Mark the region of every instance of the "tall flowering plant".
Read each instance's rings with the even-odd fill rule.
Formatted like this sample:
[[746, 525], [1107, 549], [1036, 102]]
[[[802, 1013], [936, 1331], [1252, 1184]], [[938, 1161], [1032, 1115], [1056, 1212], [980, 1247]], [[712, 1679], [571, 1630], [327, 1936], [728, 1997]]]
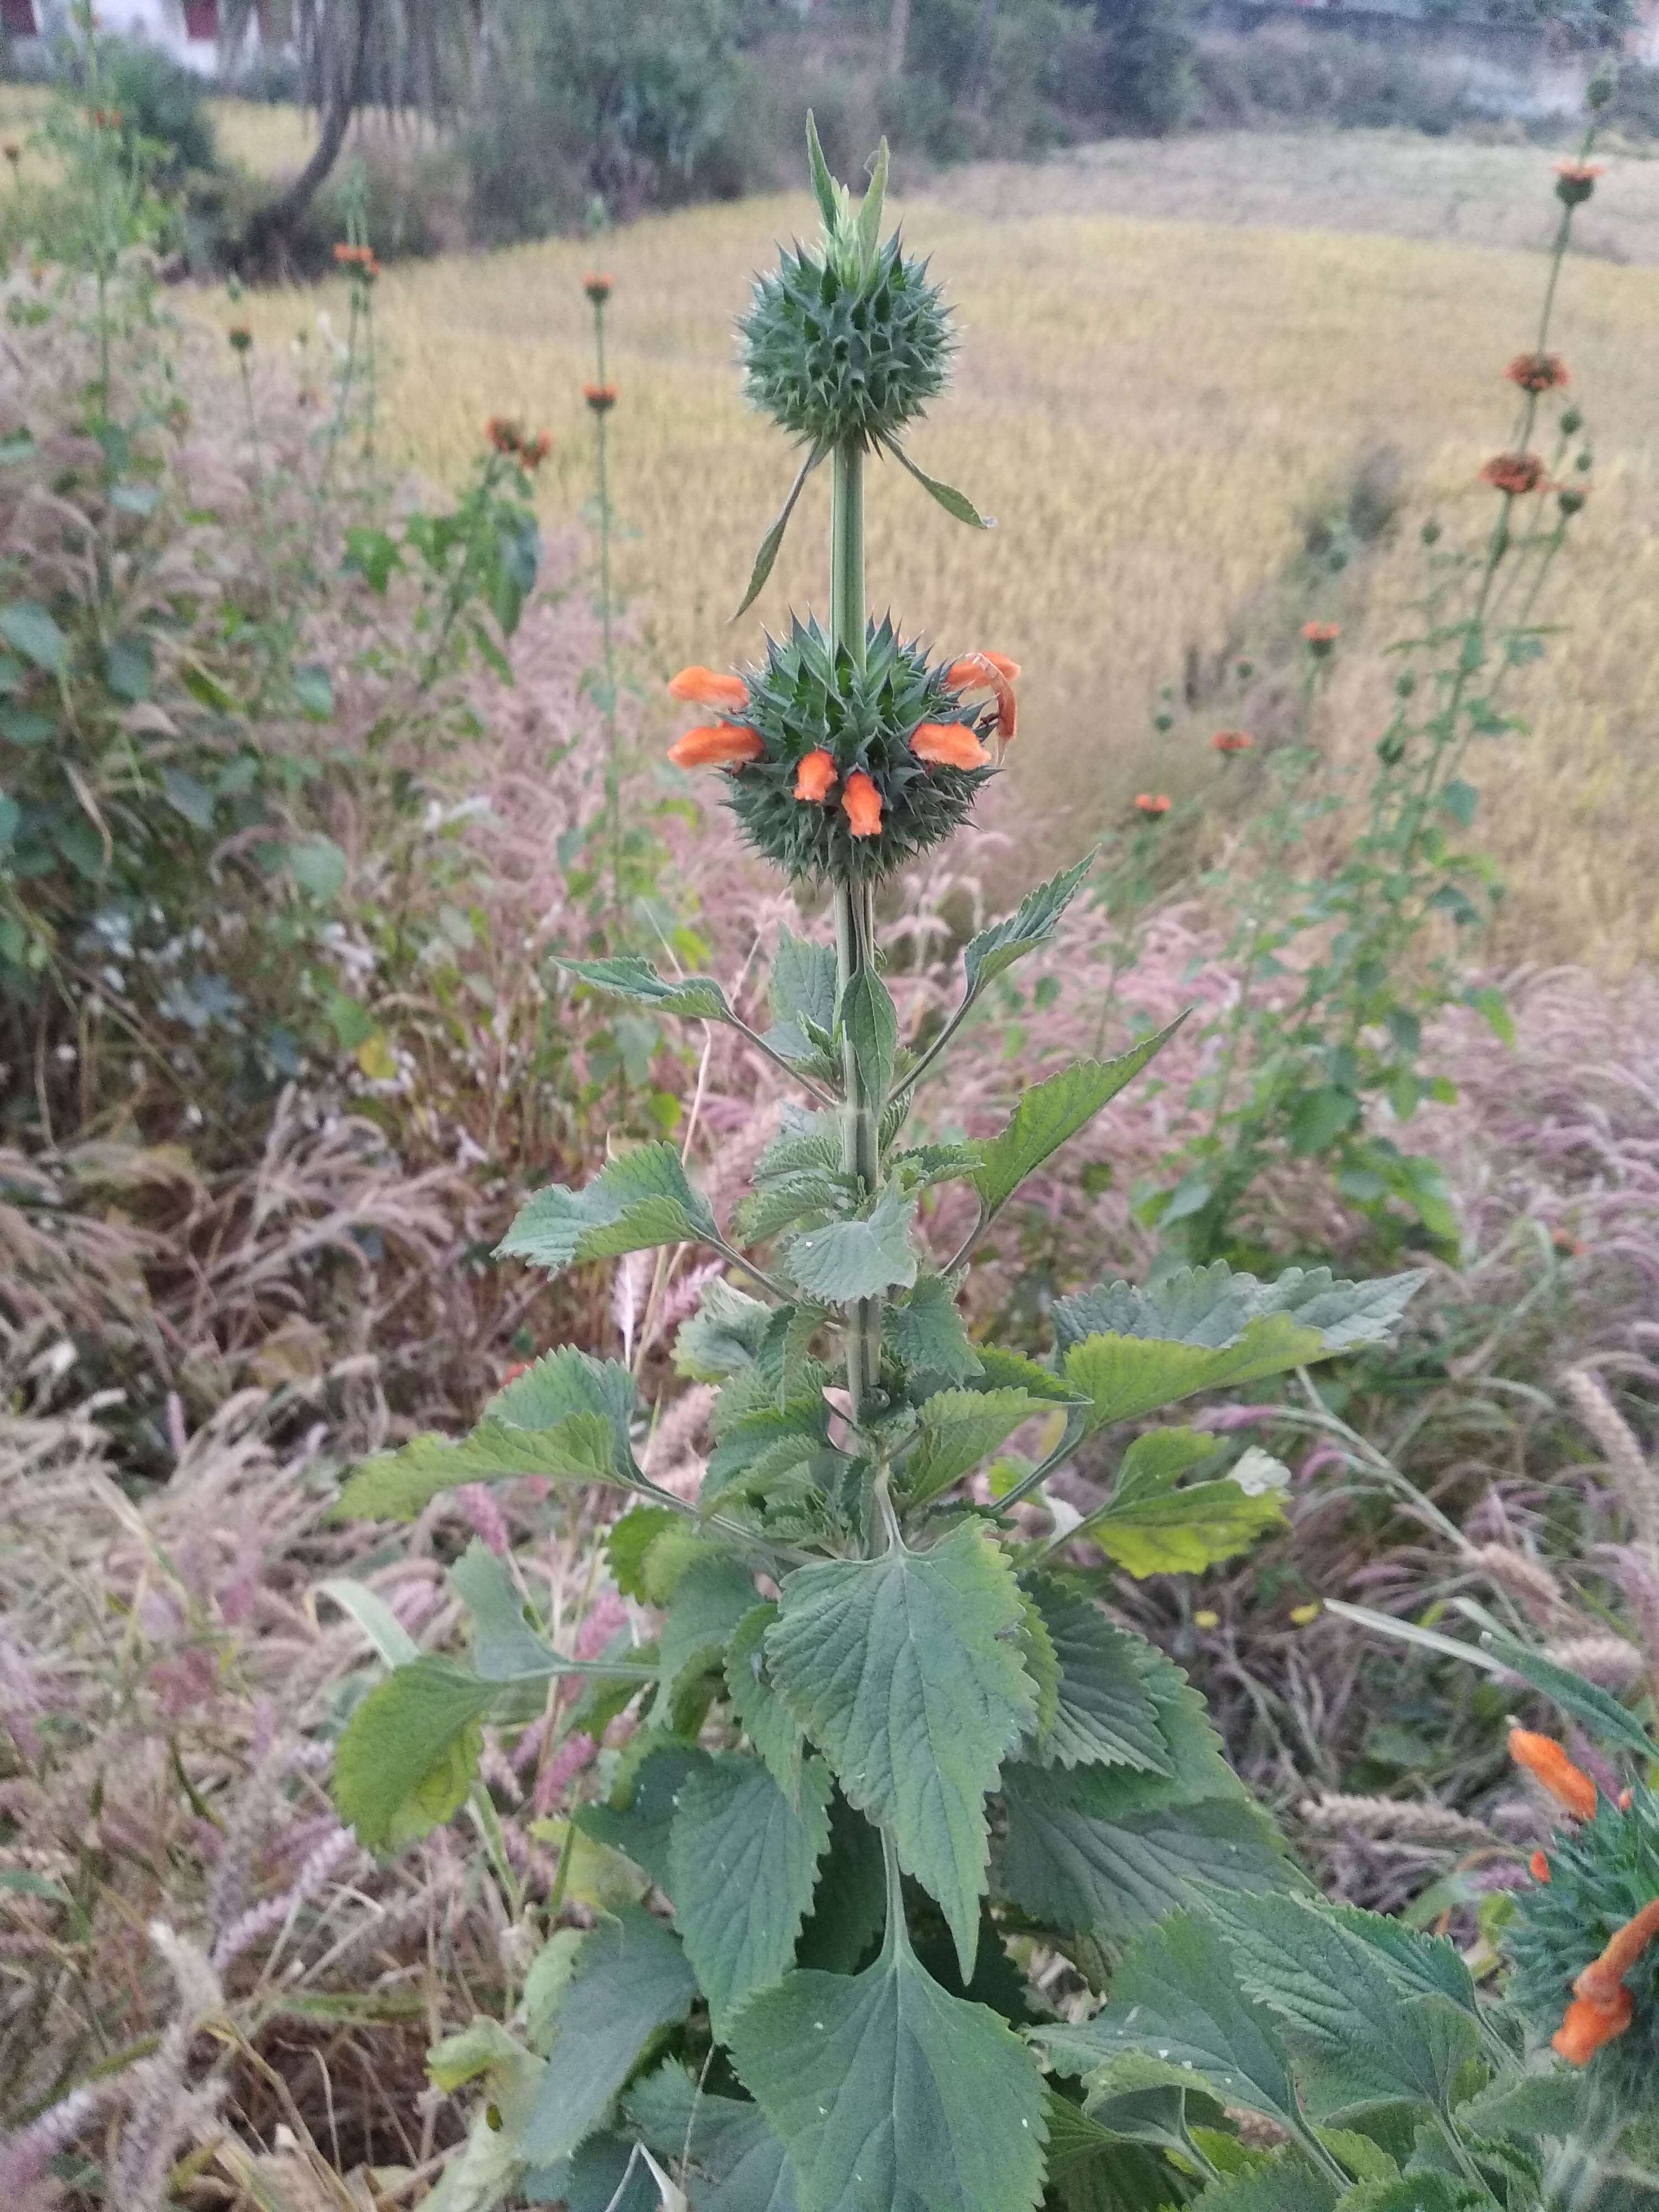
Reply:
[[[755, 669], [683, 671], [671, 690], [702, 714], [672, 757], [720, 774], [744, 835], [793, 881], [828, 888], [834, 942], [780, 932], [766, 1033], [749, 1029], [714, 978], [663, 975], [636, 957], [568, 963], [592, 986], [669, 1015], [737, 1026], [778, 1066], [798, 1093], [736, 1211], [721, 1221], [672, 1145], [624, 1150], [585, 1189], [545, 1188], [522, 1209], [501, 1254], [553, 1273], [662, 1246], [699, 1245], [723, 1264], [678, 1336], [677, 1367], [718, 1392], [701, 1495], [686, 1501], [644, 1474], [635, 1372], [566, 1346], [509, 1382], [464, 1441], [425, 1437], [357, 1470], [342, 1510], [408, 1520], [446, 1487], [521, 1474], [626, 1494], [605, 1547], [619, 1590], [661, 1615], [655, 1634], [580, 1662], [558, 1652], [505, 1560], [476, 1545], [453, 1571], [473, 1623], [472, 1664], [410, 1652], [358, 1707], [337, 1747], [337, 1802], [366, 1844], [388, 1850], [468, 1806], [494, 1858], [492, 1801], [479, 1780], [484, 1725], [630, 1730], [564, 1844], [622, 1855], [638, 1897], [583, 1935], [554, 1934], [531, 1966], [522, 2040], [495, 2022], [441, 2055], [441, 2079], [489, 2078], [473, 2172], [538, 2201], [648, 2204], [665, 2160], [697, 2206], [798, 2206], [801, 2212], [1009, 2212], [1047, 2203], [1179, 2203], [1240, 2154], [1216, 2101], [1125, 2080], [1096, 2095], [1044, 2073], [1031, 1966], [1042, 1945], [1099, 1988], [1128, 1944], [1200, 1890], [1292, 1895], [1301, 1885], [1177, 1667], [1102, 1609], [1114, 1576], [1190, 1571], [1240, 1553], [1280, 1521], [1284, 1470], [1262, 1453], [1148, 1417], [1197, 1393], [1260, 1380], [1386, 1337], [1418, 1278], [1357, 1285], [1296, 1270], [1269, 1285], [1219, 1267], [1170, 1276], [1153, 1292], [1113, 1280], [1059, 1301], [1052, 1349], [1040, 1360], [970, 1338], [957, 1305], [966, 1255], [1025, 1179], [1139, 1074], [1164, 1036], [1034, 1084], [1000, 1132], [979, 1143], [925, 1141], [908, 1125], [965, 1015], [995, 977], [1050, 937], [1089, 864], [1055, 876], [965, 946], [957, 1008], [930, 1034], [906, 1036], [881, 973], [875, 896], [882, 880], [963, 823], [1017, 735], [1013, 662], [981, 648], [936, 657], [897, 623], [867, 617], [863, 518], [872, 462], [893, 461], [968, 524], [981, 518], [911, 459], [905, 439], [946, 383], [951, 322], [929, 272], [881, 230], [884, 153], [860, 205], [830, 175], [811, 139], [823, 234], [759, 281], [743, 330], [749, 393], [805, 451], [796, 484], [755, 566], [760, 591], [806, 473], [832, 469], [830, 622], [792, 621]], [[977, 1227], [953, 1257], [930, 1251], [918, 1220], [923, 1191], [951, 1179], [972, 1188]], [[1291, 2097], [1285, 2126], [1332, 2193], [1355, 2173]], [[1044, 1486], [1080, 1456], [1106, 1481], [1105, 1502], [1079, 1524]], [[1021, 1430], [1040, 1440], [1030, 1470], [1000, 1492], [988, 1467]]]

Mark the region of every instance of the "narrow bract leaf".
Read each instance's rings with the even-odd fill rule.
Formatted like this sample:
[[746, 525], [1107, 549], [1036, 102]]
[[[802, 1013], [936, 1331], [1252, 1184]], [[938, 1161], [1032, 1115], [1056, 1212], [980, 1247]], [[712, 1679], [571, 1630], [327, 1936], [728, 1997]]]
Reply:
[[938, 1899], [956, 1938], [964, 1979], [971, 1973], [988, 1844], [984, 1801], [1003, 1759], [1036, 1718], [1035, 1691], [1009, 1638], [1021, 1620], [1020, 1593], [1005, 1559], [976, 1528], [964, 1524], [927, 1553], [898, 1548], [873, 1559], [806, 1565], [787, 1576], [766, 1649], [780, 1694], [809, 1735], [825, 1753], [851, 1804], [891, 1830], [902, 1866]]
[[812, 111], [809, 109], [806, 119], [806, 131], [811, 181], [827, 235], [833, 234], [837, 223], [839, 211], [836, 187], [823, 152]]
[[917, 465], [896, 437], [883, 437], [883, 447], [953, 519], [975, 529], [988, 530], [995, 527], [995, 518], [983, 516], [963, 492], [940, 479], [933, 477]]
[[887, 1183], [866, 1218], [831, 1224], [793, 1237], [784, 1249], [783, 1262], [792, 1279], [809, 1296], [829, 1304], [849, 1304], [915, 1281], [920, 1261], [909, 1237], [915, 1205], [894, 1182]]
[[522, 1602], [506, 1564], [477, 1537], [450, 1571], [450, 1582], [471, 1616], [473, 1667], [485, 1680], [496, 1681], [556, 1672], [560, 1665], [558, 1656], [525, 1618]]
[[1111, 1060], [1081, 1060], [1024, 1093], [1008, 1125], [985, 1145], [983, 1162], [974, 1180], [981, 1201], [982, 1220], [988, 1220], [1043, 1161], [1090, 1121], [1149, 1061], [1181, 1025], [1180, 1019]]
[[748, 611], [765, 585], [774, 567], [792, 515], [808, 477], [826, 456], [828, 447], [816, 443], [808, 450], [777, 516], [761, 541], [743, 599], [730, 619], [734, 622]]
[[599, 991], [665, 1012], [690, 1018], [729, 1021], [732, 1012], [721, 986], [713, 979], [698, 975], [677, 979], [662, 977], [650, 963], [634, 955], [595, 961], [560, 960], [558, 965]]
[[747, 1757], [722, 1753], [690, 1775], [681, 1788], [670, 1839], [670, 1887], [677, 1926], [708, 2005], [716, 2035], [725, 2038], [732, 2012], [750, 1994], [780, 1981], [794, 1962], [795, 1942], [815, 1887], [817, 1862], [829, 1844], [830, 1775], [820, 1760], [807, 1762], [793, 1805], [764, 1765]]
[[475, 1777], [482, 1747], [481, 1723], [495, 1694], [495, 1686], [448, 1659], [424, 1654], [389, 1674], [356, 1706], [336, 1747], [332, 1791], [342, 1818], [370, 1850], [392, 1851], [444, 1823], [465, 1802]]
[[887, 141], [884, 137], [876, 156], [871, 180], [860, 211], [858, 234], [866, 267], [873, 264], [879, 241], [879, 228], [889, 171], [890, 156]]
[[497, 1249], [498, 1255], [520, 1257], [556, 1273], [571, 1266], [669, 1243], [715, 1241], [719, 1230], [706, 1200], [689, 1184], [678, 1151], [669, 1144], [645, 1145], [617, 1158], [580, 1192], [556, 1185], [538, 1192], [525, 1204]]
[[926, 1401], [921, 1408], [918, 1439], [903, 1468], [902, 1479], [907, 1500], [913, 1505], [935, 1496], [977, 1467], [1027, 1419], [1044, 1408], [1021, 1388], [977, 1391], [958, 1389], [942, 1391]]
[[817, 1972], [797, 1972], [752, 1999], [734, 2022], [731, 2045], [734, 2063], [791, 2158], [801, 2212], [1018, 2212], [1036, 2205], [1042, 2188], [1045, 2116], [1042, 2085], [1028, 2052], [994, 2012], [950, 1995], [932, 1980], [902, 1943], [853, 1979]]
[[850, 983], [840, 1008], [840, 1020], [853, 1047], [865, 1095], [878, 1115], [889, 1094], [898, 1035], [897, 1016], [890, 996], [880, 978], [868, 964], [860, 967]]
[[963, 953], [967, 999], [975, 1000], [988, 984], [1024, 954], [1050, 941], [1059, 921], [1094, 864], [1097, 848], [1071, 868], [1041, 884], [1028, 894], [1013, 914], [976, 934], [968, 944]]

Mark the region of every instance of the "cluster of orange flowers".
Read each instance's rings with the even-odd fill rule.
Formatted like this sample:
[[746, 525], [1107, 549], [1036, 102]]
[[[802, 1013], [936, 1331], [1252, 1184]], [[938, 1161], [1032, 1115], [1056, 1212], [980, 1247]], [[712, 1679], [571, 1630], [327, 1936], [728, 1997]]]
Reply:
[[1331, 652], [1340, 634], [1340, 625], [1334, 622], [1310, 621], [1303, 626], [1302, 635], [1310, 651], [1316, 656], [1323, 658]]
[[1218, 731], [1211, 740], [1213, 749], [1224, 756], [1236, 755], [1251, 748], [1254, 742], [1253, 738], [1246, 732], [1236, 729]]
[[[1572, 2001], [1551, 2044], [1561, 2057], [1583, 2066], [1604, 2045], [1626, 2032], [1633, 2017], [1633, 1997], [1624, 1980], [1659, 1934], [1659, 1898], [1653, 1899], [1615, 1931], [1600, 1954], [1585, 1967], [1572, 1984]], [[1583, 1821], [1595, 1818], [1600, 1800], [1597, 1785], [1553, 1740], [1516, 1727], [1510, 1731], [1509, 1749], [1515, 1762], [1534, 1776], [1564, 1809]], [[1540, 1850], [1530, 1858], [1529, 1871], [1542, 1883], [1551, 1880], [1547, 1856]]]
[[1168, 814], [1173, 803], [1169, 794], [1142, 792], [1137, 794], [1134, 800], [1135, 808], [1144, 815], [1155, 817]]
[[1529, 352], [1516, 356], [1509, 363], [1504, 372], [1505, 377], [1529, 393], [1539, 394], [1553, 389], [1565, 388], [1571, 381], [1570, 371], [1559, 356], [1543, 352]]
[[1602, 165], [1574, 161], [1565, 161], [1555, 164], [1557, 179], [1556, 195], [1570, 209], [1588, 200], [1594, 191], [1595, 179], [1603, 173]]
[[536, 470], [552, 450], [550, 434], [544, 430], [531, 438], [521, 424], [513, 418], [490, 416], [484, 428], [487, 441], [497, 454], [514, 458], [528, 471]]
[[333, 247], [333, 256], [337, 264], [349, 270], [360, 281], [371, 282], [381, 273], [380, 265], [371, 247], [366, 245], [360, 246], [342, 242]]
[[582, 289], [590, 301], [596, 306], [603, 304], [609, 297], [613, 288], [611, 276], [604, 272], [591, 272], [583, 278]]
[[599, 384], [591, 383], [584, 386], [584, 398], [586, 404], [596, 414], [603, 414], [610, 410], [617, 403], [618, 395], [617, 386], [611, 383]]
[[[819, 747], [807, 753], [799, 763], [793, 796], [799, 803], [824, 804], [842, 782], [841, 805], [855, 838], [880, 835], [883, 810], [881, 794], [867, 772], [855, 769], [842, 781], [832, 754]], [[668, 750], [670, 761], [682, 769], [712, 767], [738, 769], [763, 757], [765, 747], [758, 732], [745, 724], [726, 720], [690, 729]], [[953, 663], [945, 672], [945, 683], [961, 693], [989, 692], [996, 701], [996, 735], [1005, 745], [1017, 734], [1017, 710], [1012, 684], [1020, 674], [1020, 665], [1000, 653], [973, 652]], [[992, 757], [972, 730], [963, 724], [921, 723], [910, 737], [910, 751], [927, 764], [971, 769], [992, 765]], [[738, 714], [748, 705], [748, 687], [742, 678], [694, 665], [677, 673], [666, 687], [676, 700]]]

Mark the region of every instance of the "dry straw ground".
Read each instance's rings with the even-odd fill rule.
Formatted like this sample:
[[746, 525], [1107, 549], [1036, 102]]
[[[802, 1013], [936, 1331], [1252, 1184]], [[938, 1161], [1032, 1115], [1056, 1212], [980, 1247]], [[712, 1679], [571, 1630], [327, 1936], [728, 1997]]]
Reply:
[[[1209, 769], [1201, 720], [1153, 744], [1148, 712], [1188, 647], [1217, 648], [1299, 544], [1299, 518], [1379, 444], [1403, 455], [1411, 521], [1437, 503], [1455, 530], [1473, 534], [1492, 514], [1474, 471], [1504, 440], [1512, 395], [1500, 372], [1534, 327], [1552, 210], [1550, 156], [1540, 150], [1358, 133], [1105, 148], [1042, 168], [965, 171], [905, 205], [906, 226], [960, 303], [966, 337], [957, 389], [916, 441], [920, 455], [1005, 520], [988, 540], [947, 521], [909, 483], [883, 477], [872, 503], [872, 574], [951, 644], [993, 643], [1027, 665], [1021, 782], [1075, 844], [1150, 780], [1178, 793]], [[581, 270], [598, 258], [613, 272], [616, 495], [631, 532], [621, 563], [654, 664], [727, 660], [757, 646], [762, 622], [818, 590], [826, 489], [816, 482], [759, 612], [728, 629], [755, 541], [787, 481], [788, 459], [742, 404], [732, 366], [732, 318], [774, 239], [809, 227], [806, 201], [781, 198], [644, 221], [595, 245], [563, 240], [392, 270], [379, 294], [390, 408], [418, 467], [453, 477], [491, 411], [518, 411], [554, 432], [548, 508], [567, 517], [586, 495], [590, 455], [580, 386], [592, 371]], [[1587, 957], [1615, 971], [1659, 950], [1650, 877], [1659, 683], [1650, 615], [1659, 579], [1651, 366], [1659, 270], [1651, 265], [1659, 166], [1615, 159], [1561, 285], [1558, 333], [1595, 436], [1595, 494], [1547, 610], [1565, 632], [1528, 688], [1535, 732], [1520, 752], [1480, 763], [1513, 892], [1500, 955]], [[1401, 630], [1424, 569], [1409, 527], [1340, 611], [1352, 644], [1334, 696], [1344, 740], [1358, 748], [1384, 717], [1382, 646]], [[287, 340], [315, 323], [317, 298], [276, 295], [256, 304], [260, 337]], [[343, 295], [321, 304], [343, 329]]]

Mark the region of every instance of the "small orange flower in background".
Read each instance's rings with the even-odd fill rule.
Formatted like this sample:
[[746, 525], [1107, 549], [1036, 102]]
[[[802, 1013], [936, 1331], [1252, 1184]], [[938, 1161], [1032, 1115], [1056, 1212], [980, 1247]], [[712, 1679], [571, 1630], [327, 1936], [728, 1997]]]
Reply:
[[1510, 361], [1504, 372], [1505, 377], [1528, 392], [1541, 393], [1549, 390], [1565, 387], [1571, 381], [1570, 373], [1559, 356], [1543, 352], [1519, 354]]
[[669, 749], [668, 758], [676, 765], [685, 769], [705, 767], [738, 767], [762, 757], [764, 749], [758, 733], [745, 726], [724, 723], [692, 728]]
[[1604, 173], [1602, 165], [1566, 160], [1555, 165], [1557, 181], [1555, 190], [1557, 197], [1570, 208], [1587, 201], [1594, 191], [1595, 179]]
[[1514, 1762], [1532, 1774], [1559, 1804], [1582, 1820], [1594, 1819], [1599, 1804], [1597, 1787], [1592, 1778], [1576, 1765], [1559, 1743], [1546, 1736], [1514, 1727], [1509, 1732], [1508, 1748]]
[[945, 672], [945, 682], [962, 692], [988, 689], [997, 699], [996, 733], [1005, 744], [1012, 740], [1017, 732], [1017, 707], [1012, 686], [1020, 673], [1020, 665], [1002, 654], [988, 651], [975, 651], [957, 660]]
[[1603, 2045], [1626, 2032], [1633, 2018], [1633, 1997], [1623, 1981], [1659, 1933], [1659, 1899], [1655, 1899], [1615, 1931], [1600, 1955], [1577, 1976], [1573, 1984], [1573, 2001], [1551, 2043], [1559, 2054], [1572, 2063], [1582, 2065]]
[[1322, 657], [1330, 652], [1340, 634], [1340, 625], [1333, 622], [1310, 621], [1303, 626], [1302, 635], [1311, 652]]
[[1528, 1859], [1528, 1870], [1534, 1880], [1541, 1884], [1547, 1884], [1552, 1881], [1547, 1856], [1542, 1850], [1535, 1850]]
[[923, 723], [913, 732], [909, 743], [911, 751], [918, 759], [933, 765], [947, 765], [963, 769], [973, 769], [990, 765], [990, 756], [969, 727], [962, 724]]
[[713, 671], [700, 665], [693, 665], [679, 672], [667, 682], [669, 696], [681, 702], [740, 711], [748, 704], [748, 686], [741, 678]]
[[799, 763], [793, 795], [798, 801], [820, 803], [828, 798], [837, 780], [836, 768], [832, 755], [820, 747], [806, 754]]
[[855, 770], [847, 778], [841, 803], [848, 818], [851, 833], [855, 838], [879, 836], [882, 818], [882, 804], [879, 793], [869, 775], [862, 770]]
[[1212, 740], [1212, 748], [1223, 755], [1236, 755], [1251, 748], [1255, 740], [1249, 733], [1239, 730], [1224, 730], [1216, 732]]
[[588, 407], [597, 414], [604, 414], [617, 404], [617, 387], [611, 384], [590, 384], [584, 386], [584, 398]]
[[1170, 811], [1171, 800], [1169, 795], [1161, 793], [1155, 794], [1144, 792], [1136, 795], [1133, 804], [1139, 811], [1148, 817], [1160, 817]]
[[601, 304], [608, 299], [612, 289], [613, 281], [608, 274], [602, 272], [591, 272], [583, 278], [582, 288], [589, 300], [596, 305]]
[[1480, 478], [1510, 496], [1524, 496], [1540, 489], [1546, 483], [1546, 466], [1540, 457], [1531, 453], [1505, 453], [1494, 456], [1480, 471]]
[[521, 427], [512, 418], [492, 416], [486, 422], [486, 439], [496, 453], [504, 455], [511, 455], [519, 453], [522, 441]]
[[520, 454], [522, 465], [526, 470], [534, 471], [546, 459], [550, 453], [552, 441], [550, 434], [544, 430], [523, 444]]
[[1562, 2058], [1575, 2065], [1583, 2065], [1607, 2042], [1615, 2039], [1629, 2027], [1633, 2014], [1633, 2000], [1629, 1990], [1621, 1987], [1614, 1998], [1607, 2003], [1577, 1997], [1569, 2006], [1562, 2025], [1552, 2038], [1552, 2046]]

